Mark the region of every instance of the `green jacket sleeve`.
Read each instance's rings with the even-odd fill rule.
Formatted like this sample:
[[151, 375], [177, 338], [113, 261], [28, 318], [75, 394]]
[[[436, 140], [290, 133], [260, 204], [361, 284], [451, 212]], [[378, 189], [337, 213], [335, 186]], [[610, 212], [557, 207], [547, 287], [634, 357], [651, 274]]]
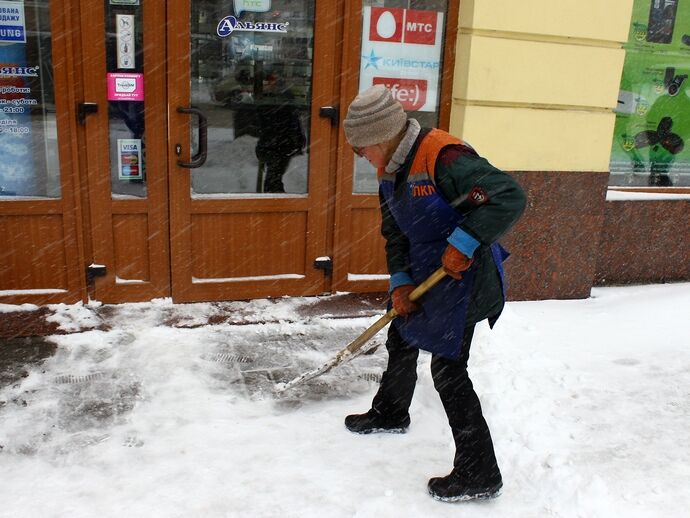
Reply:
[[524, 191], [513, 177], [491, 165], [487, 160], [461, 146], [451, 146], [442, 151], [436, 162], [435, 178], [438, 189], [450, 204], [466, 217], [447, 240], [466, 255], [471, 258], [480, 244], [489, 245], [500, 239], [522, 215], [526, 205], [526, 197]]

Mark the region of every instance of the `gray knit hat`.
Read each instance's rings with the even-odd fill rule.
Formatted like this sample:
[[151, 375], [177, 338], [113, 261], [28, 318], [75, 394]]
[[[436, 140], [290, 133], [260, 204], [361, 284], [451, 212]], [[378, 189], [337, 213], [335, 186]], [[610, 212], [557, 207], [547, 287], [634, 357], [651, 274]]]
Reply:
[[374, 85], [358, 94], [349, 106], [346, 117], [343, 124], [346, 138], [350, 145], [358, 147], [375, 145], [388, 141], [400, 133], [406, 125], [407, 116], [401, 104], [394, 99], [389, 89], [382, 85]]

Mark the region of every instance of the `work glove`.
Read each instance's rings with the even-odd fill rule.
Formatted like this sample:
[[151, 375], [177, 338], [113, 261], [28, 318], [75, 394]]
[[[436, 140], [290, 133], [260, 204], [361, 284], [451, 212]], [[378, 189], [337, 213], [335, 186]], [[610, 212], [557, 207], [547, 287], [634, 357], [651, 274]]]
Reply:
[[401, 285], [394, 289], [391, 296], [393, 307], [399, 316], [406, 317], [410, 314], [418, 310], [419, 306], [414, 302], [409, 299], [410, 293], [417, 287], [413, 285]]
[[466, 256], [452, 245], [449, 244], [446, 248], [442, 257], [442, 266], [447, 274], [457, 280], [462, 279], [462, 272], [466, 271], [471, 266], [473, 259]]

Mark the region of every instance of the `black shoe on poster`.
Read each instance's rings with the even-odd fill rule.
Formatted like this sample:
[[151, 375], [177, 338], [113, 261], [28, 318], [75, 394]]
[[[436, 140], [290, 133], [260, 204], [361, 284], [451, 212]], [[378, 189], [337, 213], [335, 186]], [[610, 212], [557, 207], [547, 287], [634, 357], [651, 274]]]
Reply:
[[500, 475], [496, 478], [488, 483], [473, 483], [466, 481], [460, 473], [453, 471], [448, 476], [431, 478], [428, 483], [428, 490], [430, 494], [434, 499], [445, 502], [461, 502], [465, 501], [495, 498], [499, 496], [503, 485]]
[[391, 419], [381, 414], [374, 409], [370, 409], [369, 411], [363, 414], [358, 414], [348, 415], [345, 419], [345, 425], [348, 430], [354, 433], [362, 434], [381, 433], [405, 433], [410, 425], [410, 419], [409, 414], [402, 419]]

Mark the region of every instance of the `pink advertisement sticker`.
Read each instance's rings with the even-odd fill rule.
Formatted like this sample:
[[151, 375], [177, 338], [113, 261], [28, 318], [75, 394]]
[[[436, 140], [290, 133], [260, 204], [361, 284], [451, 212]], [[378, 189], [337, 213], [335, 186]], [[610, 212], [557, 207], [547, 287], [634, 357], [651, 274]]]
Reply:
[[109, 101], [144, 101], [144, 81], [142, 73], [107, 73], [107, 95]]

